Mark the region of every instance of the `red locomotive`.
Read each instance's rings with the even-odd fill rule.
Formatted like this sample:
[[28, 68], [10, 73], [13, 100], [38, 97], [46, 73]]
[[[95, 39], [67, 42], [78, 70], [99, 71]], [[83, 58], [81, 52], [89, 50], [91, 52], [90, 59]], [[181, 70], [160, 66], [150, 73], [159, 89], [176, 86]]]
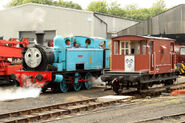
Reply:
[[[11, 41], [0, 40], [0, 84], [7, 84], [8, 81], [6, 80], [9, 80], [11, 74], [17, 70], [23, 69], [22, 68], [22, 63], [15, 60], [23, 58], [22, 57], [22, 56], [21, 52], [23, 48], [22, 47], [28, 46], [28, 39], [23, 39], [23, 41], [18, 41], [14, 38], [12, 39], [11, 40]], [[21, 45], [21, 47], [17, 47], [17, 45]]]
[[116, 37], [112, 39], [112, 69], [109, 71], [105, 71], [105, 74], [101, 77], [103, 81], [108, 82], [107, 84], [112, 86], [114, 92], [119, 93], [117, 94], [121, 93], [123, 89], [136, 88], [140, 92], [155, 84], [162, 84], [166, 85], [173, 84], [174, 80], [176, 80], [177, 76], [175, 73], [175, 66], [176, 62], [175, 60], [174, 41], [173, 39], [148, 36], [140, 36], [132, 35], [134, 36], [128, 35], [126, 36], [122, 36]]
[[185, 58], [185, 45], [175, 45], [176, 59], [176, 63], [179, 64], [184, 64]]
[[185, 62], [184, 64], [185, 58], [185, 45], [180, 45], [176, 44], [175, 46], [176, 58], [176, 72], [177, 70], [178, 74], [183, 75], [185, 75], [184, 72], [185, 74]]

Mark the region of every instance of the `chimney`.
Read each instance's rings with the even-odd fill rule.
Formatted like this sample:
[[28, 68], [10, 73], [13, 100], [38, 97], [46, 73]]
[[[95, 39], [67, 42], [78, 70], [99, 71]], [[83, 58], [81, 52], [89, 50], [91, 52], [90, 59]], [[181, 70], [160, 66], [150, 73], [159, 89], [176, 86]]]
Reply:
[[44, 44], [44, 34], [46, 34], [42, 31], [38, 31], [35, 33], [36, 35], [37, 44], [42, 45]]

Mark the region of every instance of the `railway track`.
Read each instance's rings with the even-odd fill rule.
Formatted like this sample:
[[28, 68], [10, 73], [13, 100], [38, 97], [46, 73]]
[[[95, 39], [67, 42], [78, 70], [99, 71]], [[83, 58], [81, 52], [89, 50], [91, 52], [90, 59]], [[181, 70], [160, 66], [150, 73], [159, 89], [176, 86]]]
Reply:
[[[89, 99], [85, 100], [78, 101], [66, 103], [52, 105], [35, 108], [24, 110], [13, 112], [6, 113], [4, 114], [0, 114], [0, 123], [2, 122], [5, 123], [16, 123], [29, 122], [33, 122], [44, 121], [68, 115], [84, 111], [87, 111], [102, 107], [109, 106], [109, 105], [119, 103], [132, 101], [130, 100], [137, 98], [142, 98], [144, 94], [145, 96], [147, 95], [159, 93], [167, 91], [169, 92], [169, 90], [172, 91], [172, 90], [183, 89], [185, 88], [185, 82], [180, 82], [182, 83], [177, 83], [173, 85], [169, 85], [164, 87], [152, 88], [150, 90], [146, 90], [141, 93], [142, 96], [137, 96], [133, 94], [137, 94], [136, 93], [135, 91], [131, 92], [128, 93], [128, 92], [122, 94], [132, 94], [134, 95], [134, 97], [127, 99], [118, 99], [110, 101], [99, 101], [98, 98]], [[184, 112], [183, 116], [185, 114]], [[156, 120], [158, 119], [153, 119]]]
[[150, 95], [158, 95], [162, 93], [163, 92], [167, 92], [169, 93], [175, 90], [185, 89], [185, 82], [180, 82], [182, 83], [176, 83], [172, 85], [163, 86], [159, 87], [150, 88], [148, 89], [142, 90], [139, 92], [138, 93], [137, 89], [130, 90], [123, 92], [122, 91], [122, 95], [135, 95], [133, 96], [137, 95], [141, 95], [139, 96], [144, 97]]
[[92, 99], [90, 99], [78, 101], [67, 103], [58, 104], [47, 106], [36, 108], [25, 110], [14, 112], [7, 113], [3, 114], [0, 114], [0, 122], [7, 123], [15, 123], [32, 122], [45, 121], [51, 119], [52, 119], [63, 116], [84, 111], [87, 111], [102, 107], [109, 106], [109, 105], [118, 103], [127, 102], [131, 100], [132, 100], [132, 98], [126, 99], [118, 99], [110, 101], [100, 101], [96, 98]]
[[[181, 113], [173, 114], [159, 117], [152, 118], [139, 121], [135, 122], [136, 123], [145, 123], [145, 122], [147, 123], [152, 122], [150, 123], [155, 122], [162, 122], [164, 120], [173, 119], [177, 119], [177, 120], [182, 118], [179, 117], [185, 116], [185, 112], [183, 112]], [[185, 120], [183, 121], [180, 122], [185, 122]]]
[[141, 93], [148, 93], [153, 92], [151, 93], [156, 92], [160, 92], [167, 91], [171, 91], [179, 89], [185, 89], [185, 82], [180, 82], [182, 83], [178, 83], [171, 85], [163, 86], [161, 87], [151, 88], [147, 90], [142, 90]]

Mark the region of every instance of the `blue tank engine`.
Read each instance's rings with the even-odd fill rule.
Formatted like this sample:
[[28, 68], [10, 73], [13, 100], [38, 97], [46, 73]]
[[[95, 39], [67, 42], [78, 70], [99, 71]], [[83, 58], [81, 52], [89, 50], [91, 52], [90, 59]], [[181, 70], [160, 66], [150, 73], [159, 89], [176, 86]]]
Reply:
[[53, 47], [50, 47], [43, 45], [43, 34], [38, 34], [37, 36], [38, 44], [33, 45], [26, 48], [22, 51], [24, 57], [23, 60], [23, 65], [24, 71], [19, 71], [12, 74], [12, 78], [19, 84], [17, 85], [23, 86], [28, 85], [28, 83], [24, 76], [25, 76], [31, 80], [32, 84], [41, 87], [44, 92], [47, 88], [51, 88], [55, 91], [67, 92], [72, 87], [75, 91], [79, 91], [83, 87], [87, 89], [92, 88], [93, 77], [98, 77], [103, 74], [104, 69], [109, 69], [109, 50], [107, 47], [107, 40], [102, 38], [94, 38], [82, 36], [78, 36], [68, 37], [64, 38], [60, 36], [54, 38]]

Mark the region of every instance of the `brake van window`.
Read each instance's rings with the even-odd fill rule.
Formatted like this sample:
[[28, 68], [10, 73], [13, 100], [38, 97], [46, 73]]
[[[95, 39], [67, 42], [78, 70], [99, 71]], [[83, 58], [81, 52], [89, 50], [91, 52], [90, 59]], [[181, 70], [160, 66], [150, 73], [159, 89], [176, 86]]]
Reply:
[[114, 41], [114, 55], [118, 55], [118, 41]]

